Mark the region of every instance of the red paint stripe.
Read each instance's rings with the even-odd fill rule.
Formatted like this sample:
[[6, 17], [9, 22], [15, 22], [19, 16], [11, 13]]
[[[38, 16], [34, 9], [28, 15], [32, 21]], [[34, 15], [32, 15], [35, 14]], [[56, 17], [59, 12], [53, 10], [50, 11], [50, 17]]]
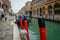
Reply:
[[23, 22], [22, 23], [22, 18], [20, 18], [20, 25], [21, 29], [24, 29]]
[[25, 19], [24, 21], [24, 26], [27, 32], [28, 32], [28, 23]]
[[46, 28], [41, 28], [39, 29], [40, 33], [40, 40], [46, 40]]
[[25, 19], [24, 22], [24, 26], [27, 32], [28, 32], [27, 35], [27, 40], [31, 40], [30, 39], [28, 28], [28, 23]]

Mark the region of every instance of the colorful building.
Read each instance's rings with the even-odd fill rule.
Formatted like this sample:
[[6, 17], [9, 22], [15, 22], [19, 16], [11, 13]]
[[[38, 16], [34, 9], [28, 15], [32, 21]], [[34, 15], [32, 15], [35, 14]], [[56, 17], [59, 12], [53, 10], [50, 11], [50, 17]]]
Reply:
[[44, 18], [49, 20], [60, 21], [60, 0], [31, 0], [33, 1], [29, 1], [25, 4], [24, 8], [23, 6], [19, 12], [18, 12], [20, 15], [23, 14], [27, 16], [31, 16], [36, 17], [43, 16]]
[[0, 8], [2, 8], [3, 1], [1, 0], [0, 1]]
[[52, 20], [58, 20], [59, 22], [60, 18], [60, 0], [32, 0], [32, 15], [36, 17], [39, 16], [43, 16], [47, 19]]
[[21, 9], [18, 13], [19, 15], [23, 15], [28, 16], [31, 14], [31, 1], [28, 1], [25, 5], [25, 6], [21, 8]]
[[12, 11], [11, 6], [11, 2], [8, 0], [0, 0], [0, 11], [1, 9], [5, 12], [3, 13], [11, 13], [11, 9]]
[[9, 10], [11, 7], [11, 2], [8, 0], [3, 0], [3, 8], [5, 13], [9, 12]]

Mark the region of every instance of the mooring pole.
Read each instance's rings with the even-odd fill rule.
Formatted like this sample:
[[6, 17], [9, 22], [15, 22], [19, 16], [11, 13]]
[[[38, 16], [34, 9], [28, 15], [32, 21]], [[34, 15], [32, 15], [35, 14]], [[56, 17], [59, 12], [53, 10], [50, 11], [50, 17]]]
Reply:
[[45, 19], [43, 18], [38, 18], [39, 29], [40, 35], [40, 40], [46, 40], [46, 30], [45, 23]]

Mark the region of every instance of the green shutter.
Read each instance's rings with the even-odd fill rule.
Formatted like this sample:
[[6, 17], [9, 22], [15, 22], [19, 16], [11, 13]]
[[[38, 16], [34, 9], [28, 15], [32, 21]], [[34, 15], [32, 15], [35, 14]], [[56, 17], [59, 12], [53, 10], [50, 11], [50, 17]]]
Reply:
[[47, 9], [50, 11], [52, 11], [52, 9]]
[[59, 8], [55, 8], [55, 10], [60, 10], [60, 6]]

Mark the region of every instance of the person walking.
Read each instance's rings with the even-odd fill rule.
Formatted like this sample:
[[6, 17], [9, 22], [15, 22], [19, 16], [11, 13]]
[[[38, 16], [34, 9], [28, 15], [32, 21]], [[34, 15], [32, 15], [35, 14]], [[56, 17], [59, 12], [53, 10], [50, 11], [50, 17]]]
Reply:
[[4, 18], [4, 14], [1, 14], [0, 16], [0, 20], [2, 20]]
[[22, 30], [23, 28], [24, 30], [23, 21], [22, 17], [20, 17], [20, 18], [19, 24]]
[[24, 16], [21, 16], [20, 21], [20, 25], [21, 29], [20, 30], [20, 34], [21, 40], [26, 40], [27, 31], [26, 30], [24, 26]]
[[16, 20], [16, 23], [17, 25], [20, 32], [20, 23], [19, 25], [20, 21], [20, 17], [22, 16], [18, 16]]

